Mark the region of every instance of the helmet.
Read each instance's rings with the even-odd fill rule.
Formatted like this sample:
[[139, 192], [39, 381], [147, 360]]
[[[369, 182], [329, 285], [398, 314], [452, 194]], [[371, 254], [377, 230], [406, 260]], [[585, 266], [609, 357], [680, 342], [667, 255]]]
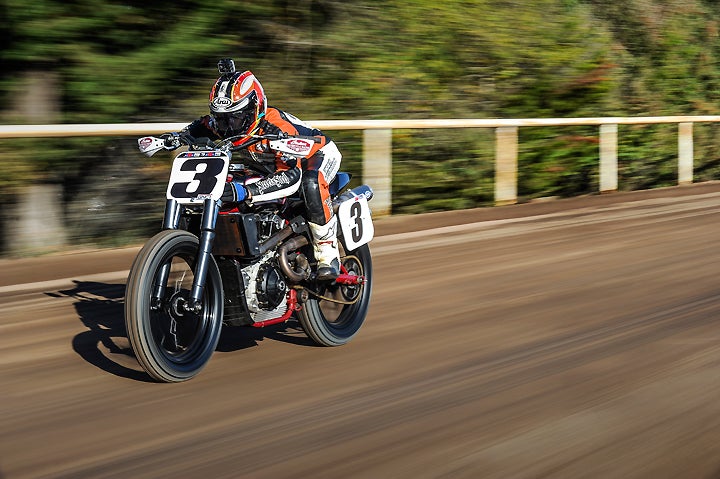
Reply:
[[267, 110], [267, 100], [262, 87], [260, 83], [250, 71], [240, 72], [233, 72], [224, 73], [217, 81], [212, 88], [209, 99], [209, 108], [215, 120], [217, 131], [226, 137], [253, 134]]

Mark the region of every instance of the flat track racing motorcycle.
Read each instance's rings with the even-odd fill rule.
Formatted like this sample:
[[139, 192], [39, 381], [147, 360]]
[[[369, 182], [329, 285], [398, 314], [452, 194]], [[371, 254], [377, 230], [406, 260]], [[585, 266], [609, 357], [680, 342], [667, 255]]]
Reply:
[[[261, 327], [286, 321], [295, 316], [306, 334], [318, 345], [333, 346], [345, 344], [354, 337], [366, 318], [371, 295], [372, 265], [368, 244], [375, 234], [368, 202], [373, 196], [372, 189], [367, 184], [342, 192], [350, 180], [350, 174], [339, 172], [330, 186], [334, 210], [338, 217], [338, 236], [341, 260], [340, 274], [335, 281], [318, 281], [309, 228], [302, 214], [304, 208], [300, 193], [286, 198], [249, 205], [232, 203], [224, 205], [220, 199], [229, 174], [235, 181], [256, 182], [272, 172], [272, 167], [242, 150], [257, 142], [268, 140], [272, 149], [293, 157], [301, 157], [310, 151], [315, 141], [314, 137], [279, 135], [257, 135], [238, 147], [232, 144], [237, 137], [215, 142], [205, 139], [186, 139], [189, 148], [175, 157], [170, 175], [162, 230], [148, 241], [135, 258], [127, 280], [125, 300], [125, 320], [129, 341], [141, 366], [153, 379], [163, 382], [180, 382], [194, 377], [207, 364], [217, 345], [223, 325]], [[163, 138], [149, 136], [138, 139], [139, 150], [149, 156], [163, 149], [172, 149]], [[240, 162], [232, 161], [234, 155], [241, 158]]]

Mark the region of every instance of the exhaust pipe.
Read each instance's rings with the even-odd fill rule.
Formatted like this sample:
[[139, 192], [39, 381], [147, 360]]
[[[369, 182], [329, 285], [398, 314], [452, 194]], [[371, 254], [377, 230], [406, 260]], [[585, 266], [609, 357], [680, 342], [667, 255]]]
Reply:
[[294, 251], [308, 244], [308, 239], [304, 236], [297, 236], [292, 238], [285, 243], [278, 249], [279, 257], [279, 266], [280, 268], [288, 279], [296, 283], [302, 282], [308, 278], [309, 274], [305, 271], [302, 273], [298, 273], [290, 267], [290, 262], [287, 255], [289, 251]]

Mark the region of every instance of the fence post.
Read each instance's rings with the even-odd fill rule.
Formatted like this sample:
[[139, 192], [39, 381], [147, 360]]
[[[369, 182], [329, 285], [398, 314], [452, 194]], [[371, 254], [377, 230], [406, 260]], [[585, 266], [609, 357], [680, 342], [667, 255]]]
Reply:
[[678, 149], [679, 153], [678, 164], [678, 185], [691, 184], [693, 181], [693, 122], [683, 122], [678, 124]]
[[618, 188], [618, 159], [617, 155], [618, 133], [618, 124], [600, 124], [600, 143], [599, 147], [600, 159], [599, 169], [600, 183], [599, 188], [601, 193], [604, 192], [616, 191]]
[[57, 184], [37, 184], [27, 186], [19, 197], [19, 201], [6, 221], [5, 237], [9, 252], [16, 254], [31, 254], [42, 253], [55, 250], [65, 246], [67, 238], [62, 209], [62, 186]]
[[373, 189], [374, 195], [371, 206], [374, 215], [383, 216], [391, 214], [392, 200], [392, 129], [364, 129], [363, 134], [363, 166], [362, 170], [363, 182], [369, 185]]
[[518, 127], [500, 127], [495, 129], [496, 145], [495, 188], [495, 205], [505, 205], [517, 203], [517, 171], [518, 149]]

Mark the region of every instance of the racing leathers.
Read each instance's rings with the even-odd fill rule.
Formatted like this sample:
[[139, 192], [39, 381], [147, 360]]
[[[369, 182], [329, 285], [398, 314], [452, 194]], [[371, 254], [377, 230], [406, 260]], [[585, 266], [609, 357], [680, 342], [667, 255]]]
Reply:
[[[274, 172], [257, 182], [245, 184], [227, 182], [222, 200], [239, 201], [245, 200], [252, 203], [283, 198], [296, 193], [300, 188], [305, 204], [308, 222], [313, 238], [313, 246], [315, 257], [318, 263], [318, 280], [334, 279], [339, 272], [339, 256], [337, 242], [337, 220], [333, 212], [329, 186], [339, 170], [342, 156], [335, 143], [319, 130], [314, 128], [288, 113], [269, 106], [257, 134], [273, 134], [282, 132], [291, 135], [314, 136], [317, 141], [305, 157], [290, 159], [271, 149], [267, 139], [246, 148], [250, 155], [257, 155], [274, 163]], [[221, 134], [212, 115], [205, 115], [189, 125], [183, 130], [193, 137], [207, 137], [211, 139], [222, 139]]]

